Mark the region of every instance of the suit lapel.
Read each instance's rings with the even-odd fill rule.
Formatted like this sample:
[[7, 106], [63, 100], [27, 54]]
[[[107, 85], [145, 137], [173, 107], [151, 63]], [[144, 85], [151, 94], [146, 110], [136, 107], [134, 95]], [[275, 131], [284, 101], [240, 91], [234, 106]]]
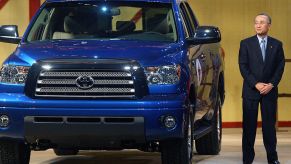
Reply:
[[274, 45], [273, 44], [273, 39], [272, 41], [271, 37], [268, 37], [267, 45], [266, 50], [265, 64], [268, 63], [272, 54], [273, 49]]
[[255, 55], [257, 56], [261, 64], [265, 64], [264, 63], [261, 50], [260, 46], [259, 41], [256, 35], [252, 37], [254, 38], [252, 39], [253, 41], [252, 40], [253, 43]]

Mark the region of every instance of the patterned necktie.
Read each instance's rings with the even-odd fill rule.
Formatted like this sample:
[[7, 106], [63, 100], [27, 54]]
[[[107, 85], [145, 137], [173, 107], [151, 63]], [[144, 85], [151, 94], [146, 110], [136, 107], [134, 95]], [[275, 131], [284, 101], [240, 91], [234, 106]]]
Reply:
[[261, 42], [261, 49], [263, 60], [264, 62], [265, 60], [265, 56], [266, 50], [265, 39], [262, 39]]

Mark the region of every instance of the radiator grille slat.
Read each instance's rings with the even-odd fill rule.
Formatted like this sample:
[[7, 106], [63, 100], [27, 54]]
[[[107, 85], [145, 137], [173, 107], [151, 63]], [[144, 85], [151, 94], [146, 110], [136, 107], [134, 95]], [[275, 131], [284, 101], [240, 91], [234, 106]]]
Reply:
[[93, 88], [85, 90], [79, 89], [80, 88], [68, 87], [61, 87], [63, 88], [57, 87], [43, 87], [41, 88], [36, 88], [36, 92], [56, 92], [73, 93], [77, 93], [84, 92], [88, 93], [92, 92], [99, 93], [108, 93], [106, 92], [114, 93], [118, 93], [122, 92], [129, 93], [134, 93], [135, 90], [131, 88]]
[[70, 71], [64, 72], [50, 72], [44, 71], [40, 73], [41, 78], [42, 77], [59, 77], [57, 76], [66, 77], [75, 77], [84, 76], [101, 77], [131, 77], [131, 74], [126, 72], [68, 72]]
[[[59, 85], [63, 84], [74, 85], [76, 84], [76, 80], [74, 79], [45, 79], [43, 80], [39, 80], [38, 79], [37, 84], [46, 84], [50, 85], [48, 84], [55, 85], [53, 84]], [[133, 84], [133, 81], [131, 80], [94, 80], [94, 84], [101, 85], [112, 85]]]

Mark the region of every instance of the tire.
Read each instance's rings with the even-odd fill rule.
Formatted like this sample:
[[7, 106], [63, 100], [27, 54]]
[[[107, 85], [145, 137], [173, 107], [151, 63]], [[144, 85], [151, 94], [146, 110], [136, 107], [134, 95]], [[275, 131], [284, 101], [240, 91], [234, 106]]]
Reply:
[[218, 155], [221, 149], [222, 130], [222, 122], [221, 109], [222, 105], [221, 104], [221, 100], [219, 96], [218, 95], [216, 105], [215, 114], [211, 121], [213, 128], [213, 130], [208, 134], [197, 140], [195, 140], [195, 144], [197, 153], [203, 155]]
[[162, 164], [192, 164], [193, 146], [193, 113], [191, 112], [188, 117], [187, 124], [188, 125], [185, 129], [185, 137], [181, 139], [175, 139], [163, 141], [161, 143], [161, 156]]
[[20, 142], [4, 141], [0, 141], [0, 163], [3, 164], [29, 164], [31, 151], [29, 146], [27, 144]]
[[77, 155], [79, 151], [80, 150], [72, 149], [53, 149], [55, 154], [58, 156], [74, 155]]

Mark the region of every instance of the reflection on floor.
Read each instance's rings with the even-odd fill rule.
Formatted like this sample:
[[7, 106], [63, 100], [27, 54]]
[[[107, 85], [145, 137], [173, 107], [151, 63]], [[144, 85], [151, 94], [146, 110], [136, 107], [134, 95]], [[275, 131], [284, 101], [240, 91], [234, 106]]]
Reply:
[[[73, 156], [59, 157], [55, 155], [52, 150], [36, 152], [34, 150], [32, 153], [31, 160], [30, 164], [160, 164], [160, 153], [146, 153], [135, 150], [117, 151], [95, 151], [85, 152], [81, 151], [78, 156]], [[195, 154], [194, 156], [193, 163], [202, 164], [241, 164], [241, 135], [242, 129], [224, 129], [223, 134], [223, 139], [222, 150], [220, 155], [214, 156], [203, 156]], [[282, 164], [291, 164], [291, 128], [280, 128], [277, 134], [278, 140], [278, 145], [277, 150], [279, 155], [279, 159]], [[267, 163], [265, 150], [263, 144], [261, 132], [261, 129], [258, 129], [257, 138], [255, 147], [256, 155], [255, 159], [254, 164], [265, 164]]]

